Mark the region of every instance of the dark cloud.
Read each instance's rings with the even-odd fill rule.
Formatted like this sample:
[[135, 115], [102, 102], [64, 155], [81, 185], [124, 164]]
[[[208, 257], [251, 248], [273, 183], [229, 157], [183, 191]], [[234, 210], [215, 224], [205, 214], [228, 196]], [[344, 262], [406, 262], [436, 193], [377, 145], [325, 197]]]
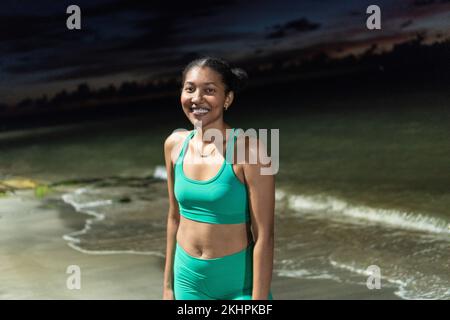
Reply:
[[[333, 48], [344, 53], [353, 48], [365, 47], [365, 43], [342, 43], [330, 44], [329, 29], [324, 27], [341, 21], [344, 16], [350, 22], [337, 28], [338, 38], [352, 38], [355, 34], [365, 39], [372, 37], [363, 35], [359, 24], [355, 26], [355, 20], [347, 15], [365, 17], [364, 9], [356, 1], [330, 6], [324, 3], [322, 10], [326, 11], [327, 22], [317, 11], [317, 2], [313, 0], [298, 1], [294, 0], [283, 3], [283, 10], [277, 10], [282, 5], [274, 1], [237, 1], [221, 0], [172, 2], [168, 1], [114, 0], [76, 0], [82, 11], [82, 30], [70, 31], [66, 28], [66, 7], [73, 2], [69, 0], [57, 0], [22, 1], [6, 0], [0, 7], [0, 71], [2, 75], [2, 85], [8, 84], [18, 88], [26, 84], [29, 88], [38, 83], [42, 86], [53, 81], [59, 81], [58, 86], [62, 87], [67, 80], [76, 80], [102, 83], [110, 79], [115, 80], [126, 73], [131, 78], [148, 74], [157, 74], [181, 68], [186, 63], [202, 53], [222, 55], [225, 59], [228, 52], [233, 59], [247, 59], [246, 63], [251, 64], [255, 61], [264, 64], [264, 59], [271, 59], [274, 52], [280, 50], [286, 53], [280, 60], [291, 55], [309, 54], [316, 51], [327, 52]], [[412, 29], [422, 20], [442, 11], [445, 7], [432, 4], [450, 3], [450, 0], [409, 0], [410, 10], [403, 10], [404, 5], [394, 7], [400, 11], [390, 15], [396, 18], [395, 24], [400, 35], [406, 33], [403, 29], [414, 23]], [[328, 46], [310, 47], [306, 41], [290, 42], [281, 49], [274, 45], [276, 40], [316, 30], [312, 43], [326, 42]], [[291, 12], [299, 12], [304, 18], [292, 19]], [[263, 21], [270, 21], [266, 30], [260, 28]], [[272, 21], [288, 21], [273, 26]], [[302, 48], [299, 52], [288, 51]], [[395, 39], [386, 43], [395, 43]], [[323, 21], [323, 26], [317, 21]]]
[[[183, 54], [182, 45], [195, 45], [207, 43], [208, 45], [252, 38], [254, 34], [250, 33], [228, 32], [230, 33], [192, 34], [184, 35], [180, 33], [178, 38], [174, 38], [177, 32], [169, 34], [155, 30], [136, 36], [131, 39], [114, 38], [106, 43], [99, 43], [81, 47], [74, 51], [53, 52], [38, 59], [30, 57], [18, 60], [16, 63], [5, 66], [4, 70], [10, 74], [41, 74], [49, 80], [69, 80], [96, 77], [123, 72], [133, 73], [137, 72], [154, 71], [156, 65], [162, 68], [171, 66], [164, 61], [169, 57], [174, 56], [178, 57]], [[169, 61], [173, 64], [172, 57]]]
[[316, 30], [320, 27], [320, 24], [312, 22], [305, 18], [301, 18], [296, 20], [290, 21], [283, 25], [278, 24], [271, 27], [271, 31], [267, 34], [266, 39], [272, 39], [281, 38], [286, 36], [290, 34], [308, 32]]
[[[164, 67], [173, 62], [172, 56], [178, 57], [184, 53], [181, 47], [205, 43], [213, 44], [245, 38], [252, 35], [235, 32], [209, 33], [207, 29], [191, 26], [186, 21], [211, 17], [219, 13], [227, 6], [232, 5], [236, 1], [209, 1], [183, 2], [176, 5], [167, 1], [124, 1], [120, 0], [86, 5], [79, 4], [82, 10], [82, 30], [70, 31], [65, 27], [66, 17], [64, 5], [56, 10], [47, 10], [47, 12], [61, 11], [63, 14], [31, 15], [0, 15], [0, 53], [16, 58], [3, 65], [3, 71], [12, 75], [40, 74], [40, 80], [68, 80], [113, 75], [120, 72], [142, 72], [154, 70], [156, 66]], [[114, 32], [118, 28], [119, 32]], [[114, 30], [110, 31], [111, 26]]]
[[419, 6], [427, 5], [435, 3], [435, 0], [414, 0], [412, 5]]
[[48, 72], [62, 69], [66, 69], [76, 67], [89, 67], [110, 59], [109, 56], [92, 56], [84, 54], [85, 52], [78, 51], [71, 54], [60, 55], [58, 54], [53, 54], [43, 57], [40, 59], [33, 59], [24, 63], [20, 63], [12, 64], [4, 68], [4, 70], [11, 74], [23, 74], [43, 72]]
[[81, 80], [113, 74], [127, 73], [150, 77], [160, 74], [166, 74], [172, 72], [179, 72], [186, 63], [191, 60], [190, 56], [193, 55], [198, 58], [198, 53], [183, 54], [175, 52], [167, 52], [162, 57], [154, 58], [150, 58], [139, 60], [124, 61], [115, 63], [112, 61], [107, 64], [102, 64], [73, 68], [69, 71], [62, 73], [64, 74], [49, 77], [45, 80], [50, 81], [77, 80]]
[[2, 15], [0, 18], [0, 52], [3, 54], [29, 53], [30, 51], [48, 48], [55, 48], [76, 42], [81, 42], [83, 38], [95, 36], [97, 32], [87, 27], [81, 30], [73, 31], [69, 31], [66, 27], [66, 23], [65, 16], [40, 16], [20, 15], [14, 16]]
[[444, 3], [450, 3], [450, 0], [414, 0], [413, 3], [414, 6], [424, 6], [433, 4]]
[[207, 16], [217, 14], [219, 10], [227, 9], [226, 8], [231, 5], [235, 5], [238, 1], [230, 0], [212, 0], [184, 1], [175, 3], [165, 0], [150, 1], [132, 0], [118, 0], [92, 6], [87, 8], [86, 13], [92, 16], [102, 16], [120, 13], [120, 14], [129, 12], [146, 13], [157, 13], [163, 15], [192, 17]]
[[401, 28], [405, 28], [411, 25], [413, 22], [412, 20], [408, 20], [404, 22], [400, 25]]
[[[165, 70], [170, 70], [170, 68], [179, 68], [192, 59], [183, 57], [190, 56], [177, 47], [181, 43], [185, 43], [190, 45], [206, 43], [211, 44], [231, 41], [238, 39], [252, 38], [254, 34], [248, 33], [237, 33], [232, 32], [224, 34], [192, 35], [183, 38], [182, 42], [172, 41], [164, 43], [164, 45], [156, 40], [153, 35], [145, 34], [129, 43], [109, 51], [105, 49], [100, 49], [105, 53], [100, 62], [98, 59], [85, 58], [76, 57], [68, 62], [59, 60], [51, 66], [47, 65], [36, 65], [35, 67], [44, 70], [63, 68], [68, 65], [73, 67], [71, 70], [55, 77], [50, 77], [49, 80], [69, 80], [101, 76], [123, 72], [134, 72], [136, 73], [155, 72], [155, 68]], [[127, 60], [122, 57], [136, 51], [142, 51], [147, 54], [142, 55], [139, 61]], [[193, 53], [196, 58], [201, 54]], [[97, 58], [97, 54], [92, 56]]]
[[150, 71], [149, 69], [153, 66], [162, 66], [164, 65], [162, 61], [158, 61], [157, 63], [150, 63], [146, 61], [130, 61], [126, 63], [96, 64], [88, 66], [76, 67], [59, 75], [51, 76], [47, 77], [46, 80], [50, 81], [73, 80], [88, 79], [95, 77], [101, 77], [113, 74], [117, 74], [125, 72], [130, 72], [133, 70], [140, 70], [140, 72]]
[[350, 12], [349, 10], [349, 15], [352, 16], [363, 16], [364, 14], [364, 12], [356, 10], [351, 10]]
[[170, 26], [167, 24], [163, 29], [157, 28], [148, 31], [144, 33], [129, 37], [126, 39], [117, 38], [111, 40], [112, 46], [105, 43], [101, 49], [97, 51], [98, 53], [111, 52], [126, 52], [130, 53], [134, 51], [146, 51], [160, 49], [174, 48], [179, 46], [182, 44], [176, 42], [173, 37], [178, 33], [176, 26]]

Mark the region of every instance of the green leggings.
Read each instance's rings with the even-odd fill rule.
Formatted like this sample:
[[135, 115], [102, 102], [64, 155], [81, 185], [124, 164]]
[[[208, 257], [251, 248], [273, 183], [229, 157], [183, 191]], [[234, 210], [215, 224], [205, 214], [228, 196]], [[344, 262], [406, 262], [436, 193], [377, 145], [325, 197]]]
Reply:
[[[214, 299], [227, 300], [252, 300], [253, 261], [253, 243], [243, 250], [233, 254], [222, 257], [209, 259], [205, 259], [194, 257], [189, 254], [176, 242], [176, 247], [174, 263], [174, 295], [176, 300], [210, 300]], [[274, 300], [270, 291], [268, 300]]]

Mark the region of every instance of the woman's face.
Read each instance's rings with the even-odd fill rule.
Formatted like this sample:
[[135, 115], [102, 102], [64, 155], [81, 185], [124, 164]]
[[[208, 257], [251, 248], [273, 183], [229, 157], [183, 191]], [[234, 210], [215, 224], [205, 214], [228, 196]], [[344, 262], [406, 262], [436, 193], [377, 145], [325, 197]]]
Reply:
[[224, 106], [228, 106], [231, 104], [233, 95], [231, 91], [226, 97], [225, 92], [225, 86], [221, 78], [220, 74], [208, 67], [192, 67], [186, 74], [182, 89], [181, 102], [183, 110], [190, 121], [194, 124], [202, 120], [202, 126], [206, 126], [211, 123], [223, 118], [223, 114]]

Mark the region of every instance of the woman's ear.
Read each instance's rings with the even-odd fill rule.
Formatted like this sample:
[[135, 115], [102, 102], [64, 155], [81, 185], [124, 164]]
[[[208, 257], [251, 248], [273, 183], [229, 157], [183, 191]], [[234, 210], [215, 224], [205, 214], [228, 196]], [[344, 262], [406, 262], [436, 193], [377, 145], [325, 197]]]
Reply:
[[224, 108], [227, 109], [228, 109], [228, 107], [232, 104], [234, 97], [234, 93], [235, 92], [231, 91], [227, 94], [226, 100], [225, 98]]

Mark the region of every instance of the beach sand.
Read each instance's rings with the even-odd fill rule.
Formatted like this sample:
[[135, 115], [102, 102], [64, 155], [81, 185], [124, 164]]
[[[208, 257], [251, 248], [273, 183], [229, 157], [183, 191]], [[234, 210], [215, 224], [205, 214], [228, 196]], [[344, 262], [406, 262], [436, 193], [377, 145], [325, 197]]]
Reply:
[[[46, 206], [29, 191], [21, 191], [16, 194], [0, 198], [0, 273], [0, 299], [142, 299], [146, 300], [161, 299], [164, 259], [157, 256], [133, 254], [89, 254], [80, 252], [70, 247], [62, 236], [77, 229], [82, 229], [86, 216], [75, 212], [69, 208], [63, 213], [59, 207]], [[365, 286], [340, 283], [330, 280], [288, 278], [274, 275], [272, 285], [272, 291], [275, 300], [320, 299], [399, 299], [392, 288], [384, 288], [380, 290], [369, 290]], [[81, 289], [68, 289], [66, 283], [71, 274], [66, 273], [69, 265], [78, 265], [81, 271]]]
[[[68, 215], [69, 222], [61, 218], [60, 212], [47, 208], [42, 208], [38, 199], [34, 199], [28, 192], [21, 192], [20, 197], [10, 196], [0, 199], [0, 261], [0, 299], [159, 299], [162, 294], [162, 269], [163, 259], [159, 257], [131, 254], [109, 254], [105, 255], [81, 253], [71, 248], [61, 236], [74, 230], [70, 227], [75, 226], [77, 217]], [[81, 288], [69, 290], [66, 284], [67, 279], [72, 275], [66, 273], [69, 265], [76, 265], [80, 267], [81, 273]], [[86, 216], [78, 214], [80, 219], [84, 220]]]

